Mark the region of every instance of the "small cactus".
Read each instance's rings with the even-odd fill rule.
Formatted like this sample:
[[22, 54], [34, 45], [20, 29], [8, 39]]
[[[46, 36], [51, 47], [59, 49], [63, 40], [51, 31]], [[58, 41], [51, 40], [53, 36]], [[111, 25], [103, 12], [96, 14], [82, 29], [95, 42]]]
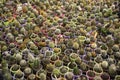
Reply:
[[42, 73], [39, 75], [40, 79], [41, 80], [46, 80], [46, 74]]
[[49, 73], [50, 71], [50, 74], [53, 70], [54, 68], [54, 64], [53, 66], [50, 62], [50, 64], [47, 64], [46, 68]]
[[50, 48], [54, 48], [55, 47], [55, 43], [53, 42], [49, 42], [49, 46]]
[[73, 43], [73, 48], [76, 49], [80, 48], [79, 47], [79, 44], [76, 42]]

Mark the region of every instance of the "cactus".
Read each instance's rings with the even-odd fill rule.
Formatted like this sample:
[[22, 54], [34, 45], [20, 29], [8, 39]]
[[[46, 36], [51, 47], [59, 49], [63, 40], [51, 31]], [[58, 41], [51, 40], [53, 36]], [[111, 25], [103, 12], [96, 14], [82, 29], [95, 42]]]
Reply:
[[47, 64], [46, 68], [49, 73], [50, 71], [50, 74], [53, 70], [54, 68], [54, 64], [53, 66], [50, 62], [50, 64]]
[[60, 77], [60, 73], [59, 69], [55, 68], [52, 73], [52, 75], [55, 79], [56, 78]]
[[39, 68], [40, 66], [40, 60], [39, 59], [35, 59], [33, 63], [33, 67], [35, 68]]
[[108, 66], [108, 62], [107, 61], [103, 61], [101, 64], [102, 67], [106, 69]]
[[39, 73], [40, 80], [46, 80], [46, 74], [42, 73], [40, 75]]
[[24, 59], [20, 61], [20, 65], [21, 67], [25, 67], [27, 64], [26, 59], [25, 61]]
[[12, 75], [8, 72], [4, 74], [4, 79], [7, 80], [12, 80]]
[[73, 80], [73, 78], [74, 74], [71, 72], [67, 72], [65, 75], [66, 79], [69, 80]]
[[82, 73], [81, 69], [80, 71], [78, 67], [74, 67], [73, 71], [74, 75], [81, 75]]
[[76, 49], [80, 48], [79, 47], [79, 44], [76, 42], [73, 43], [73, 48]]
[[24, 77], [24, 73], [23, 72], [19, 70], [19, 72], [18, 70], [15, 74], [15, 78], [20, 78]]
[[29, 80], [35, 80], [35, 78], [36, 78], [34, 74], [30, 74], [28, 77]]
[[55, 60], [55, 66], [58, 67], [59, 67], [63, 65], [63, 62], [61, 60], [57, 60], [56, 62]]
[[64, 74], [68, 72], [69, 68], [65, 66], [61, 66], [60, 69], [61, 74]]
[[26, 75], [28, 75], [32, 73], [32, 69], [28, 67], [24, 69], [25, 76]]

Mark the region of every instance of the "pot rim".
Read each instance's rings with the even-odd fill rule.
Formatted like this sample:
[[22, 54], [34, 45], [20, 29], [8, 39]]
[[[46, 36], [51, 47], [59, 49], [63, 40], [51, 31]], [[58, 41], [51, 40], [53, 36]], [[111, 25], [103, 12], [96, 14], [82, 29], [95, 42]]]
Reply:
[[[95, 76], [95, 72], [93, 70], [89, 70], [86, 72], [86, 76], [91, 79], [93, 79]], [[94, 73], [94, 76], [89, 76], [88, 74], [90, 71]]]

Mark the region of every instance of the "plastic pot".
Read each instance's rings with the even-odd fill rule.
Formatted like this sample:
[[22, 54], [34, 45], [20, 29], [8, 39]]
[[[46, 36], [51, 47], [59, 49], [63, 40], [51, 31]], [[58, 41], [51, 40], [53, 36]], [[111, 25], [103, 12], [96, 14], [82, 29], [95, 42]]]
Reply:
[[108, 73], [104, 72], [101, 74], [101, 76], [102, 80], [110, 80], [110, 75]]
[[14, 75], [13, 80], [18, 80], [16, 79], [23, 80], [24, 78], [24, 73], [23, 72], [19, 70], [20, 71], [17, 71]]
[[55, 61], [59, 60], [59, 56], [57, 55], [52, 55], [50, 58], [50, 62], [54, 64], [55, 62]]
[[54, 71], [55, 66], [53, 64], [49, 63], [48, 65], [47, 63], [46, 70], [47, 68], [47, 73], [52, 73], [53, 69]]
[[68, 72], [66, 73], [65, 73], [64, 77], [68, 80], [73, 80], [74, 74], [72, 72]]
[[27, 80], [35, 80], [36, 78], [35, 74], [30, 74], [27, 78]]
[[68, 80], [66, 78], [62, 77], [61, 77], [56, 80]]
[[83, 74], [80, 76], [81, 80], [89, 80], [87, 76]]
[[58, 80], [56, 79], [60, 78], [61, 74], [60, 76], [60, 72], [59, 69], [55, 68], [52, 73], [51, 76], [52, 80]]
[[120, 75], [116, 75], [114, 80], [120, 80]]
[[79, 76], [82, 75], [82, 70], [76, 67], [73, 69], [73, 72], [75, 76]]
[[77, 64], [74, 62], [69, 62], [67, 66], [68, 66], [70, 70], [73, 70], [76, 66], [77, 68]]
[[51, 51], [47, 50], [46, 52], [45, 50], [45, 54], [44, 57], [51, 57], [53, 55], [53, 51]]
[[70, 59], [71, 61], [75, 61], [79, 56], [79, 55], [75, 53], [71, 53], [70, 55]]
[[27, 66], [24, 70], [25, 78], [26, 78], [32, 73], [32, 69], [28, 67]]
[[65, 55], [62, 60], [64, 65], [66, 65], [67, 66], [70, 61], [69, 57], [66, 55]]
[[61, 48], [55, 48], [57, 47], [53, 48], [53, 52], [57, 55], [61, 53]]
[[94, 62], [99, 63], [101, 63], [103, 61], [103, 57], [102, 59], [101, 55], [98, 55], [95, 59], [94, 57]]
[[61, 60], [56, 60], [54, 64], [56, 68], [57, 67], [61, 67], [63, 65], [63, 61]]
[[10, 69], [11, 74], [15, 74], [16, 72], [20, 70], [20, 66], [16, 64], [15, 64], [11, 66]]
[[89, 80], [94, 80], [95, 74], [95, 72], [91, 70], [89, 70], [86, 72], [86, 76], [87, 75]]
[[44, 73], [46, 75], [47, 74], [45, 70], [43, 69], [41, 69], [37, 71], [36, 74], [36, 78], [39, 80], [40, 78], [40, 76], [38, 76], [42, 73]]
[[65, 55], [71, 55], [69, 54], [73, 53], [73, 49], [66, 49], [64, 52]]
[[93, 71], [95, 71], [96, 76], [100, 76], [103, 72], [103, 70], [101, 66], [99, 66], [101, 65], [96, 63], [93, 68]]
[[69, 68], [66, 66], [61, 66], [59, 69], [62, 76], [65, 76], [63, 75], [69, 71]]

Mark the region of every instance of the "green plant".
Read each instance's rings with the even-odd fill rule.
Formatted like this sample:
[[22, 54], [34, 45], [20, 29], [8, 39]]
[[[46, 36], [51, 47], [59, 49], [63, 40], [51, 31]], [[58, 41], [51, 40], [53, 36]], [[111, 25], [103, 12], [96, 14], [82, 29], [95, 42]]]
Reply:
[[22, 59], [20, 62], [20, 66], [23, 67], [25, 67], [27, 64], [26, 60]]
[[79, 56], [79, 55], [75, 53], [71, 53], [70, 55], [70, 59], [71, 61], [75, 61]]
[[104, 80], [109, 80], [110, 79], [110, 75], [108, 73], [104, 72], [101, 74], [101, 78]]
[[64, 64], [68, 64], [69, 62], [70, 61], [68, 56], [66, 55], [65, 55], [62, 60]]
[[40, 74], [39, 75], [39, 80], [46, 80], [46, 74], [42, 73]]
[[115, 64], [111, 64], [108, 69], [108, 71], [111, 76], [115, 76], [116, 74], [117, 68]]
[[116, 75], [115, 78], [115, 80], [120, 80], [120, 75]]
[[74, 74], [72, 72], [69, 72], [65, 73], [65, 78], [68, 80], [73, 80], [73, 78]]
[[101, 55], [103, 58], [107, 57], [107, 51], [105, 50], [101, 50]]
[[2, 67], [8, 67], [7, 61], [4, 59], [2, 59], [2, 63], [1, 61]]
[[88, 55], [84, 55], [83, 58], [85, 61], [89, 61], [90, 60], [90, 56], [87, 54]]
[[28, 75], [32, 73], [32, 69], [28, 67], [27, 66], [24, 70], [25, 75]]
[[34, 68], [39, 68], [40, 66], [40, 60], [39, 59], [35, 59], [33, 63], [34, 65], [33, 69]]
[[73, 71], [74, 75], [81, 75], [82, 73], [82, 72], [78, 67], [74, 67]]
[[61, 52], [61, 48], [54, 48], [53, 51], [55, 54], [60, 54]]
[[35, 78], [36, 78], [34, 74], [30, 74], [28, 77], [29, 80], [35, 80]]
[[108, 46], [105, 44], [104, 44], [99, 47], [103, 50], [108, 50]]
[[78, 36], [78, 38], [80, 46], [82, 45], [80, 44], [83, 44], [86, 38], [85, 36]]
[[55, 32], [55, 34], [60, 34], [61, 32], [61, 30], [60, 29], [56, 29]]
[[59, 78], [60, 76], [60, 70], [56, 68], [55, 68], [52, 73], [52, 76], [55, 78]]
[[53, 51], [47, 51], [49, 50], [45, 51], [45, 57], [51, 57], [53, 55]]
[[83, 62], [80, 64], [80, 66], [81, 70], [86, 71], [87, 69], [87, 64]]
[[8, 48], [5, 44], [1, 49], [2, 52], [7, 50]]
[[47, 64], [46, 68], [48, 73], [52, 73], [53, 69], [54, 69], [54, 65], [50, 63], [48, 64]]
[[76, 58], [76, 59], [75, 61], [77, 65], [81, 64], [82, 61], [80, 57]]
[[97, 44], [96, 43], [92, 43], [91, 46], [91, 48], [95, 49], [97, 46]]
[[94, 79], [95, 80], [101, 80], [103, 79], [99, 76], [95, 76]]
[[59, 59], [59, 56], [55, 55], [54, 55], [52, 56], [51, 57], [51, 61], [55, 61]]
[[15, 74], [15, 76], [14, 74], [15, 78], [22, 79], [24, 78], [24, 73], [22, 71], [18, 70]]
[[24, 11], [26, 13], [28, 10], [27, 6], [22, 6], [23, 13]]
[[72, 47], [73, 45], [73, 40], [71, 39], [69, 39], [67, 43], [67, 47]]
[[73, 43], [73, 48], [76, 49], [80, 48], [79, 47], [79, 44], [76, 42]]
[[7, 73], [9, 69], [8, 70], [8, 65], [6, 60], [2, 59], [1, 65], [2, 67], [2, 72], [3, 74]]
[[101, 66], [106, 69], [108, 66], [108, 62], [106, 61], [102, 61]]
[[81, 80], [88, 80], [88, 77], [85, 75], [81, 75], [80, 78], [81, 76]]
[[58, 80], [65, 80], [67, 79], [63, 77], [59, 77], [61, 78], [58, 78]]
[[94, 60], [95, 62], [99, 63], [103, 61], [103, 60], [102, 56], [98, 55]]
[[16, 64], [15, 64], [11, 66], [10, 71], [11, 72], [14, 74], [18, 71], [20, 70], [20, 66]]
[[36, 45], [35, 45], [30, 45], [30, 49], [34, 51], [39, 49], [38, 48]]
[[36, 77], [41, 80], [42, 79], [46, 79], [46, 70], [42, 69], [38, 70], [36, 73]]
[[77, 67], [77, 64], [74, 62], [70, 62], [69, 61], [68, 66], [70, 69], [75, 69], [73, 68]]
[[87, 76], [91, 77], [95, 77], [95, 72], [91, 70], [88, 70], [86, 74]]
[[22, 55], [19, 53], [15, 55], [16, 62], [17, 61], [21, 61], [22, 59]]
[[68, 72], [69, 68], [66, 66], [62, 66], [58, 69], [60, 69], [60, 72], [62, 75]]
[[4, 74], [4, 79], [7, 80], [12, 80], [12, 75], [8, 72]]
[[93, 68], [93, 72], [94, 70], [96, 74], [99, 75], [104, 72], [103, 71], [103, 70], [101, 66], [99, 65], [101, 64], [96, 63]]
[[59, 67], [63, 65], [63, 62], [60, 60], [56, 60], [58, 61], [55, 61], [54, 65], [57, 67]]
[[115, 44], [114, 46], [113, 44], [112, 50], [116, 52], [119, 51], [119, 46]]

